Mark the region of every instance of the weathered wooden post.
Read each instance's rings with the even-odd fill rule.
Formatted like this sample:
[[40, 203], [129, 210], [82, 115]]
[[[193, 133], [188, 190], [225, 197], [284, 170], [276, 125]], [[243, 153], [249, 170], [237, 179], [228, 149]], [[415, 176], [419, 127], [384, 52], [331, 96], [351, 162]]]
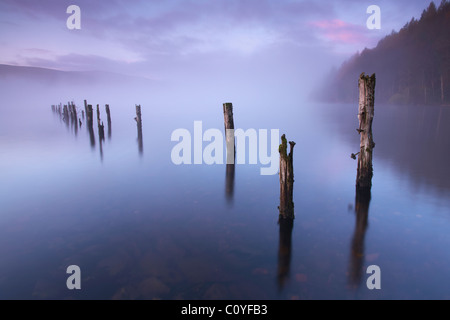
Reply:
[[[359, 127], [357, 130], [360, 135], [360, 150], [358, 154], [358, 163], [356, 183], [357, 188], [371, 188], [373, 172], [372, 159], [373, 149], [375, 145], [372, 134], [372, 123], [374, 115], [374, 101], [375, 85], [376, 81], [375, 74], [365, 76], [363, 72], [359, 78], [358, 84], [359, 86], [359, 107], [358, 111]], [[352, 157], [354, 158], [357, 156], [352, 153]]]
[[64, 105], [63, 110], [63, 120], [67, 127], [69, 127], [69, 115], [68, 106], [66, 105]]
[[89, 132], [90, 137], [91, 147], [94, 147], [95, 145], [95, 138], [93, 128], [93, 109], [92, 105], [87, 105], [86, 111], [87, 123], [87, 128]]
[[135, 119], [137, 123], [138, 126], [141, 127], [142, 127], [141, 109], [141, 106], [140, 105], [136, 105], [136, 115]]
[[227, 159], [226, 163], [229, 164], [234, 164], [235, 162], [235, 149], [234, 130], [233, 107], [232, 103], [223, 103], [224, 123], [226, 139], [227, 153]]
[[141, 107], [140, 105], [136, 105], [136, 115], [135, 119], [137, 123], [138, 142], [139, 155], [140, 154], [141, 156], [143, 153], [143, 144], [142, 125], [141, 111]]
[[226, 140], [226, 158], [227, 156], [226, 165], [226, 184], [225, 191], [228, 201], [232, 200], [234, 193], [235, 166], [235, 147], [234, 128], [233, 107], [232, 103], [223, 103], [224, 124]]
[[289, 154], [287, 154], [287, 141], [284, 133], [281, 138], [281, 143], [279, 147], [280, 159], [279, 177], [280, 181], [280, 205], [279, 207], [280, 219], [285, 218], [293, 219], [294, 217], [293, 188], [294, 179], [293, 166], [293, 149], [295, 145], [295, 142], [289, 140], [290, 148]]
[[112, 124], [111, 120], [110, 109], [109, 104], [106, 104], [105, 107], [106, 112], [107, 116], [108, 133], [108, 139], [112, 138], [111, 137], [112, 129]]
[[86, 111], [87, 109], [86, 113], [88, 125], [88, 127], [92, 127], [93, 125], [93, 110], [92, 105], [88, 105]]
[[104, 126], [102, 121], [101, 123], [100, 113], [99, 104], [97, 104], [97, 123], [98, 127], [99, 141], [102, 142], [100, 141], [104, 140]]
[[78, 116], [75, 104], [73, 103], [75, 102], [71, 102], [71, 106], [72, 112], [71, 111], [72, 117], [72, 122], [74, 126], [75, 134], [76, 136], [78, 132]]
[[[87, 116], [88, 111], [88, 107], [87, 100], [84, 100], [84, 108], [85, 106], [84, 110]], [[83, 121], [84, 119], [84, 114], [83, 116]]]
[[287, 140], [284, 133], [281, 138], [281, 143], [279, 147], [280, 159], [279, 177], [280, 181], [280, 194], [279, 217], [278, 221], [279, 227], [279, 237], [278, 264], [277, 277], [279, 290], [283, 289], [290, 272], [292, 235], [294, 215], [293, 190], [294, 177], [293, 170], [293, 149], [295, 145], [295, 142], [289, 140], [290, 150], [288, 155], [287, 150]]
[[97, 122], [99, 128], [100, 126], [100, 115], [99, 104], [97, 104], [97, 109], [96, 107], [97, 115]]

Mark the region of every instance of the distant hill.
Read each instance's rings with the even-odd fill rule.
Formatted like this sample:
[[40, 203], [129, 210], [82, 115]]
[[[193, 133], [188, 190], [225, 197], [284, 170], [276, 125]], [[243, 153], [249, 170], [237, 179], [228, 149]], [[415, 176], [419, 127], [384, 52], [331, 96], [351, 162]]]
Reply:
[[0, 64], [0, 80], [20, 80], [39, 81], [40, 83], [55, 84], [78, 84], [107, 83], [120, 83], [147, 82], [152, 80], [144, 78], [119, 74], [118, 73], [101, 71], [63, 71], [38, 67], [20, 66]]
[[363, 72], [367, 74], [376, 73], [376, 102], [399, 104], [450, 105], [450, 4], [449, 0], [443, 0], [438, 8], [432, 1], [428, 8], [424, 10], [419, 20], [413, 18], [398, 32], [393, 32], [381, 40], [374, 49], [365, 49], [348, 60], [335, 72], [329, 75], [317, 94], [318, 98], [330, 102], [355, 102], [358, 98], [357, 84], [359, 75]]

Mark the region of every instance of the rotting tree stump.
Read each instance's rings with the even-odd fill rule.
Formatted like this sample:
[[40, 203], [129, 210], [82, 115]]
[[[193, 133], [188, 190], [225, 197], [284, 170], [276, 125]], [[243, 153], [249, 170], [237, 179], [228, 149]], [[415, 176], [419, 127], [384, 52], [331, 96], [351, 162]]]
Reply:
[[[366, 188], [370, 189], [372, 185], [373, 169], [372, 163], [373, 151], [375, 144], [373, 140], [372, 129], [372, 125], [374, 114], [374, 101], [375, 85], [376, 81], [375, 74], [369, 76], [362, 73], [359, 78], [358, 84], [359, 86], [359, 107], [358, 111], [359, 127], [357, 130], [360, 135], [360, 150], [358, 154], [358, 162], [356, 183], [356, 187], [362, 189]], [[352, 157], [354, 158], [357, 156], [352, 153]]]
[[280, 183], [280, 197], [279, 214], [280, 218], [288, 218], [293, 219], [294, 217], [293, 188], [294, 179], [293, 164], [293, 149], [295, 145], [295, 142], [289, 140], [290, 150], [288, 155], [287, 150], [287, 140], [284, 133], [281, 138], [281, 143], [279, 147], [280, 159], [279, 177]]

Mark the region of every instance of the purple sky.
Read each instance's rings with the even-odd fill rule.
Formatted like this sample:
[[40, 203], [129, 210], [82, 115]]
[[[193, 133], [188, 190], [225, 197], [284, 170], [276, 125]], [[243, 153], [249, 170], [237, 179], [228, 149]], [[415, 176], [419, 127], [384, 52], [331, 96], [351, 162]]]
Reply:
[[[322, 72], [339, 64], [357, 51], [375, 46], [378, 40], [393, 30], [397, 30], [413, 17], [419, 18], [421, 13], [429, 4], [430, 0], [393, 0], [367, 1], [361, 0], [321, 1], [275, 0], [103, 0], [0, 0], [0, 63], [9, 64], [46, 67], [62, 70], [107, 70], [153, 78], [169, 78], [181, 73], [229, 73], [235, 75], [244, 72], [257, 72], [262, 68], [267, 69], [267, 74], [282, 70], [294, 73], [315, 70]], [[67, 14], [66, 9], [71, 3], [81, 7], [81, 30], [69, 30], [66, 26]], [[370, 30], [366, 28], [367, 7], [374, 4], [381, 8], [381, 30]]]

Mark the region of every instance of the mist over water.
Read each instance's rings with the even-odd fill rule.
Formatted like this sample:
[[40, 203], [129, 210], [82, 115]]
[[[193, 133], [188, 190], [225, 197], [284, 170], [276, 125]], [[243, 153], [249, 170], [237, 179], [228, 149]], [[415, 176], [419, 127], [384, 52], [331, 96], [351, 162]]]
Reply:
[[[445, 124], [450, 116], [448, 109], [375, 105], [374, 131], [374, 175], [371, 197], [355, 195], [356, 162], [349, 157], [359, 146], [356, 105], [328, 105], [306, 101], [306, 91], [271, 85], [271, 81], [250, 84], [241, 88], [197, 80], [173, 83], [117, 82], [96, 79], [95, 83], [65, 84], [17, 80], [4, 82], [0, 123], [0, 167], [1, 177], [0, 254], [3, 260], [0, 269], [0, 298], [203, 299], [287, 299], [448, 298], [447, 288], [441, 280], [448, 276], [450, 237], [446, 234], [450, 221], [448, 186], [449, 136]], [[174, 143], [169, 139], [174, 129], [185, 128], [193, 133], [193, 121], [202, 120], [204, 130], [211, 128], [223, 129], [223, 102], [233, 102], [235, 128], [278, 129], [296, 143], [294, 154], [294, 193], [295, 219], [291, 225], [278, 224], [279, 186], [278, 175], [260, 176], [260, 165], [173, 165], [170, 156]], [[82, 123], [77, 130], [52, 111], [50, 105], [75, 101]], [[80, 266], [82, 273], [82, 290], [77, 292], [66, 290], [66, 267], [74, 264]], [[380, 265], [382, 273], [382, 290], [367, 290], [365, 269], [372, 264]], [[93, 141], [82, 115], [85, 98], [94, 108]], [[97, 103], [105, 129], [105, 140], [99, 140], [96, 115]], [[142, 134], [141, 138], [134, 118], [136, 103], [142, 106]], [[111, 132], [108, 131], [105, 103], [111, 107]]]

